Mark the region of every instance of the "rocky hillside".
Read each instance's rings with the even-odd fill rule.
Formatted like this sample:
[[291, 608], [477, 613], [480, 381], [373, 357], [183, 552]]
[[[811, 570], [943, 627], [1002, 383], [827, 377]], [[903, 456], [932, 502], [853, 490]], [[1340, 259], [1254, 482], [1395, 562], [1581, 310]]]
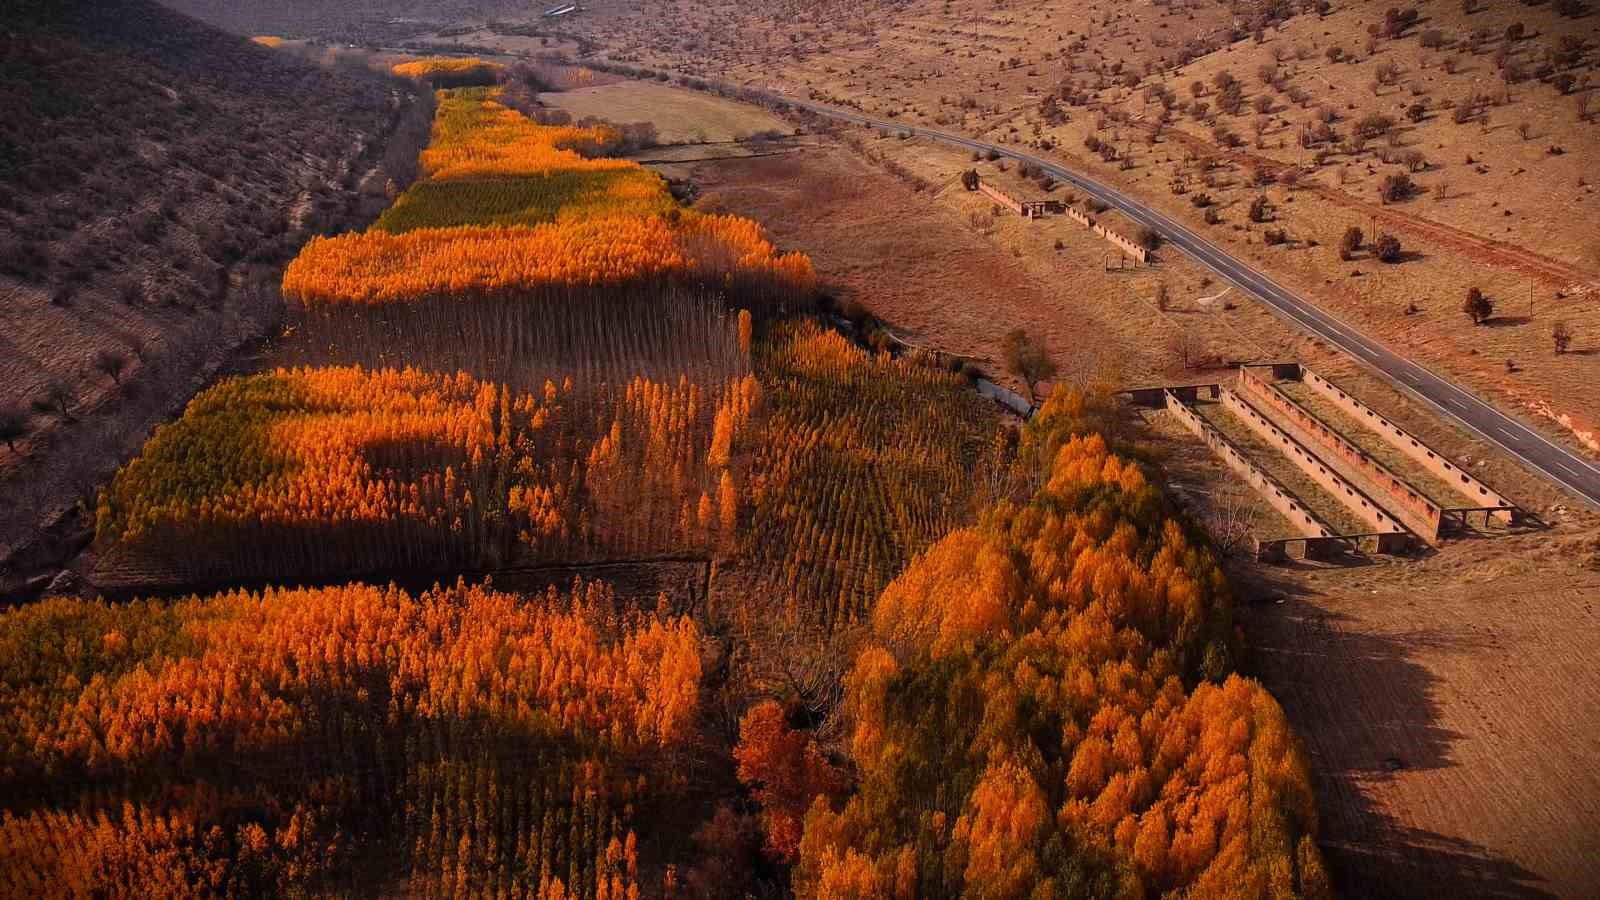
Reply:
[[372, 176], [385, 140], [412, 105], [396, 84], [358, 64], [322, 64], [232, 36], [146, 0], [21, 3], [3, 0], [0, 35], [0, 175], [0, 496], [0, 594], [61, 548], [35, 546], [35, 529], [57, 544], [78, 528], [73, 508], [88, 503], [101, 476], [247, 342], [267, 333], [277, 317], [276, 271], [308, 235], [359, 217], [357, 199], [363, 186], [381, 203], [383, 180]]

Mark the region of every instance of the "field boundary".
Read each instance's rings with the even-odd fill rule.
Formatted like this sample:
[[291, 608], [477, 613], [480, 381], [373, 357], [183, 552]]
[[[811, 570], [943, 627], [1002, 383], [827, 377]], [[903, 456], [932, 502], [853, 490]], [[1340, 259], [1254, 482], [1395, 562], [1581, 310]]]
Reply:
[[1325, 422], [1285, 394], [1274, 385], [1251, 371], [1252, 366], [1240, 366], [1238, 373], [1238, 383], [1244, 393], [1269, 405], [1300, 430], [1312, 443], [1334, 455], [1337, 459], [1354, 467], [1400, 508], [1396, 511], [1410, 514], [1422, 528], [1412, 528], [1425, 540], [1432, 544], [1438, 544], [1444, 512], [1443, 508], [1420, 490], [1370, 456]]
[[1276, 444], [1279, 452], [1354, 514], [1372, 524], [1375, 529], [1377, 552], [1398, 553], [1410, 549], [1412, 533], [1355, 485], [1325, 463], [1299, 441], [1274, 423], [1239, 394], [1227, 388], [1220, 388], [1221, 403], [1243, 419], [1245, 423], [1270, 443]]
[[694, 555], [668, 555], [649, 557], [606, 559], [584, 562], [512, 565], [481, 569], [387, 569], [362, 572], [327, 573], [285, 578], [186, 578], [174, 571], [150, 568], [139, 574], [122, 575], [97, 569], [89, 580], [100, 594], [110, 600], [167, 599], [196, 595], [205, 596], [235, 590], [258, 590], [270, 587], [284, 589], [326, 587], [352, 583], [389, 584], [420, 591], [462, 580], [472, 583], [491, 581], [498, 587], [516, 590], [515, 583], [541, 581], [557, 585], [556, 575], [569, 582], [572, 575], [586, 580], [608, 580], [603, 573], [621, 570], [671, 566], [696, 567], [699, 571], [686, 599], [691, 609], [708, 604], [714, 576], [715, 557]]
[[1300, 379], [1347, 414], [1444, 481], [1453, 484], [1467, 497], [1476, 496], [1485, 501], [1480, 507], [1443, 507], [1441, 512], [1457, 519], [1464, 527], [1471, 512], [1484, 512], [1486, 521], [1491, 519], [1506, 524], [1517, 524], [1525, 515], [1519, 506], [1483, 482], [1447, 460], [1443, 455], [1428, 444], [1305, 366], [1295, 364]]

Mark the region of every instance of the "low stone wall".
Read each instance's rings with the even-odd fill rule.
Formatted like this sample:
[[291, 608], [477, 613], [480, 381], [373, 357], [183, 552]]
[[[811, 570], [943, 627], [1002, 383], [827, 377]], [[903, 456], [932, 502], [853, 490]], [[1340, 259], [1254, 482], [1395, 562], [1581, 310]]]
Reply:
[[1278, 541], [1258, 541], [1258, 554], [1269, 560], [1281, 558], [1289, 544], [1301, 541], [1307, 558], [1326, 559], [1342, 551], [1347, 545], [1335, 535], [1333, 529], [1314, 515], [1286, 488], [1252, 462], [1223, 435], [1207, 422], [1171, 391], [1166, 391], [1166, 407], [1182, 425], [1198, 437], [1234, 471], [1255, 489], [1269, 505], [1300, 531], [1304, 537]]
[[[1373, 526], [1380, 552], [1401, 551], [1409, 545], [1409, 533], [1402, 524], [1351, 483], [1326, 465], [1288, 433], [1279, 428], [1234, 391], [1222, 389], [1222, 402], [1267, 441], [1273, 444], [1303, 472], [1335, 497], [1360, 518]], [[1396, 535], [1394, 539], [1385, 540], [1384, 535]]]
[[1444, 506], [1445, 510], [1464, 508], [1492, 508], [1504, 510], [1493, 515], [1502, 522], [1512, 522], [1517, 506], [1508, 499], [1449, 461], [1425, 443], [1303, 365], [1300, 369], [1301, 379], [1340, 408], [1428, 470], [1466, 496], [1480, 501], [1477, 507], [1460, 507]]
[[1103, 226], [1093, 218], [1071, 205], [1064, 208], [1066, 215], [1117, 247], [1141, 264], [1147, 264], [1149, 251], [1120, 234]]
[[980, 179], [978, 185], [978, 189], [997, 203], [1020, 215], [1022, 211], [1022, 203], [1003, 191], [988, 184]]
[[1094, 233], [1116, 246], [1129, 256], [1144, 264], [1148, 262], [1148, 251], [1120, 234], [1097, 223], [1090, 228]]
[[1221, 388], [1220, 384], [1211, 383], [1198, 385], [1178, 386], [1167, 386], [1129, 389], [1119, 393], [1128, 398], [1131, 405], [1150, 408], [1167, 409], [1167, 397], [1169, 393], [1176, 396], [1185, 403], [1191, 404], [1202, 398], [1213, 400], [1218, 399]]
[[1391, 508], [1413, 521], [1407, 523], [1430, 543], [1438, 543], [1443, 509], [1420, 491], [1344, 438], [1341, 434], [1247, 367], [1240, 367], [1238, 381], [1242, 393], [1280, 415], [1297, 428], [1317, 447], [1354, 468], [1383, 493], [1383, 499], [1393, 502]]

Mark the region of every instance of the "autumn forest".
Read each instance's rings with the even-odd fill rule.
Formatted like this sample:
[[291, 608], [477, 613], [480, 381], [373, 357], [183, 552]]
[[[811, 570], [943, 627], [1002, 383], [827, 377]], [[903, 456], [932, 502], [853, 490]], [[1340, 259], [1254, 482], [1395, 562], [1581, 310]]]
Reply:
[[[871, 348], [840, 327], [805, 249], [778, 247], [760, 222], [683, 205], [657, 172], [614, 154], [618, 130], [605, 122], [542, 124], [513, 104], [504, 67], [476, 59], [416, 59], [393, 70], [435, 100], [418, 176], [367, 227], [310, 238], [281, 272], [296, 356], [207, 385], [95, 494], [93, 550], [124, 596], [48, 598], [0, 611], [0, 894], [7, 896], [486, 896], [568, 900], [761, 896], [814, 898], [1329, 897], [1306, 756], [1276, 699], [1244, 675], [1230, 587], [1208, 538], [1166, 495], [1149, 455], [1123, 429], [1109, 388], [1059, 386], [1026, 422], [979, 396], [966, 376], [930, 356]], [[629, 573], [669, 563], [696, 573], [680, 590], [626, 591]]]

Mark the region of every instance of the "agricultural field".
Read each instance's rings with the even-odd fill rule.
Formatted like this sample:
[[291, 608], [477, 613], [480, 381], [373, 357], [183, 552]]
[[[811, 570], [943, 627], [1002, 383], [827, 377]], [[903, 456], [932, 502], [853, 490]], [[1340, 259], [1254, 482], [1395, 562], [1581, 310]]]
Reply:
[[501, 86], [443, 87], [492, 68], [427, 60], [396, 66], [394, 88], [432, 80], [430, 141], [373, 225], [308, 241], [280, 275], [289, 317], [272, 363], [207, 385], [98, 491], [87, 583], [0, 611], [0, 872], [8, 895], [507, 895], [598, 900], [694, 896], [863, 896], [1219, 893], [1328, 898], [1310, 763], [1278, 702], [1236, 668], [1243, 651], [1222, 559], [1143, 461], [1106, 384], [1027, 383], [1049, 400], [1025, 423], [979, 393], [971, 363], [858, 326], [798, 246], [734, 211], [677, 202], [664, 178], [611, 153], [627, 125], [560, 122], [500, 69]]
[[650, 121], [655, 125], [661, 142], [665, 144], [686, 143], [727, 142], [767, 133], [792, 134], [794, 126], [759, 107], [734, 102], [673, 86], [638, 82], [615, 82], [610, 84], [582, 87], [541, 95], [540, 100], [554, 108], [564, 110], [576, 118], [597, 117], [614, 122]]

